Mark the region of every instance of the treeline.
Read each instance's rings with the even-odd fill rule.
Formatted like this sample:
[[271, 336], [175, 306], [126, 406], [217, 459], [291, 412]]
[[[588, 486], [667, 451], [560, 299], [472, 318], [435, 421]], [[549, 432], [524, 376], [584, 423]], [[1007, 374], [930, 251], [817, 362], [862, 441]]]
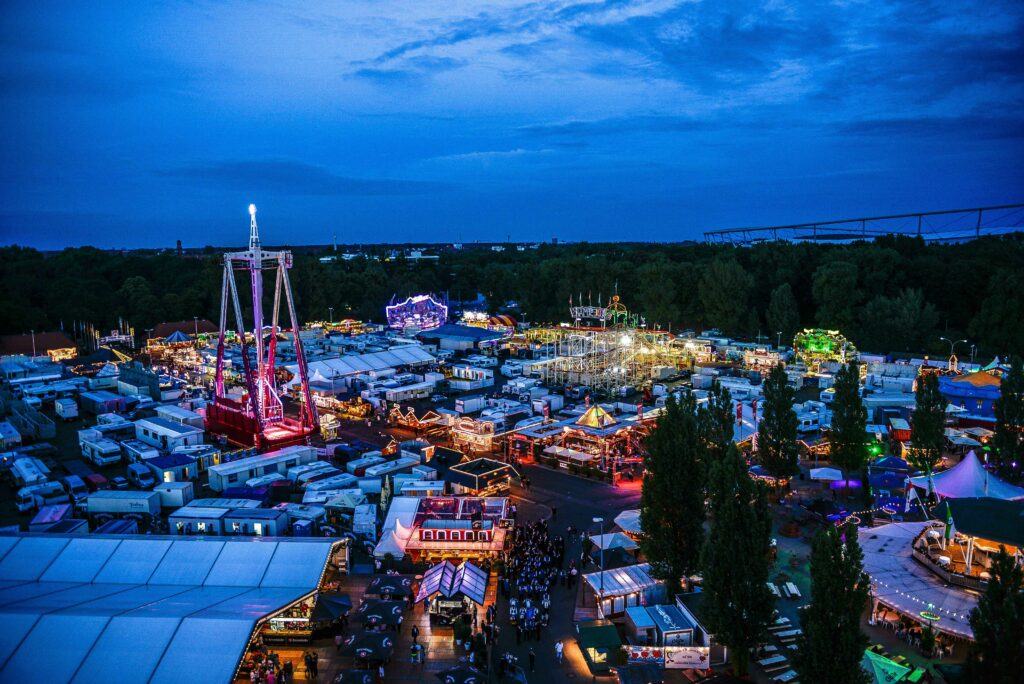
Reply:
[[[1024, 234], [1007, 237], [988, 237], [960, 245], [926, 244], [916, 238], [890, 237], [848, 245], [769, 243], [743, 248], [697, 244], [582, 243], [497, 252], [481, 249], [443, 250], [438, 261], [358, 259], [321, 265], [317, 253], [297, 252], [292, 277], [301, 318], [308, 320], [326, 319], [331, 306], [335, 316], [379, 320], [390, 297], [425, 292], [447, 293], [452, 300], [470, 300], [481, 291], [494, 309], [515, 301], [524, 320], [554, 323], [568, 319], [568, 298], [605, 302], [616, 289], [629, 309], [644, 316], [648, 324], [679, 330], [716, 327], [727, 335], [788, 340], [798, 328], [816, 326], [841, 329], [860, 349], [881, 352], [949, 352], [937, 337], [968, 338], [981, 355], [1024, 353]], [[107, 252], [85, 247], [47, 255], [31, 249], [12, 247], [0, 249], [0, 331], [5, 333], [68, 328], [73, 320], [88, 321], [103, 329], [123, 317], [139, 332], [160, 322], [201, 317], [215, 320], [219, 307], [222, 265], [216, 251], [180, 257], [170, 252]], [[373, 248], [383, 256], [388, 247]]]

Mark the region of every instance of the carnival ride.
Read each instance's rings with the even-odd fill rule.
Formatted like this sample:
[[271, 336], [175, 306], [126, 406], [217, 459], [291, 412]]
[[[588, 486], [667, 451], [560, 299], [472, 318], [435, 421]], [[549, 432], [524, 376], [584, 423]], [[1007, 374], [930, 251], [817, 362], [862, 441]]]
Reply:
[[541, 377], [549, 386], [584, 385], [596, 391], [611, 392], [627, 388], [641, 388], [656, 380], [659, 367], [673, 371], [692, 367], [693, 354], [686, 341], [664, 330], [648, 328], [643, 317], [630, 313], [618, 295], [614, 295], [607, 306], [580, 303], [569, 306], [574, 323], [571, 327], [544, 328], [530, 331], [533, 342], [547, 346], [551, 357], [536, 362]]
[[[255, 205], [250, 205], [250, 237], [248, 251], [225, 253], [224, 258], [224, 273], [216, 360], [214, 401], [206, 408], [206, 429], [212, 433], [225, 435], [231, 442], [262, 449], [279, 447], [306, 442], [319, 426], [319, 419], [309, 389], [308, 374], [288, 272], [292, 265], [291, 251], [266, 251], [262, 249], [257, 226]], [[275, 354], [279, 333], [284, 334], [278, 323], [282, 294], [286, 302], [301, 385], [301, 401], [298, 420], [286, 417], [275, 379]], [[225, 350], [228, 337], [228, 317], [229, 301], [235, 316], [235, 334], [240, 342], [242, 368], [239, 374], [245, 388], [240, 401], [227, 397], [225, 385]], [[240, 299], [234, 275], [235, 270], [248, 272], [251, 284], [252, 304], [252, 334], [248, 333], [245, 327]], [[264, 327], [263, 306], [263, 287], [264, 271], [274, 271], [275, 287], [270, 327]], [[255, 347], [255, 368], [249, 355]]]
[[391, 329], [398, 330], [414, 329], [418, 331], [430, 330], [441, 326], [447, 321], [448, 313], [447, 305], [430, 294], [407, 297], [404, 301], [396, 303], [394, 296], [385, 309], [388, 325]]
[[845, 363], [850, 359], [857, 357], [857, 349], [838, 330], [806, 329], [794, 335], [793, 348], [797, 362], [804, 364], [810, 371], [817, 372], [822, 363], [831, 362]]

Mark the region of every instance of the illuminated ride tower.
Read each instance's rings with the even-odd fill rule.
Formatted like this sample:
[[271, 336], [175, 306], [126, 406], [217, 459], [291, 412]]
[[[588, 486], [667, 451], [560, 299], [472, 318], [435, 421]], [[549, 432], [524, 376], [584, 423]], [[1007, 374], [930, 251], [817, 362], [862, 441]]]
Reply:
[[[249, 211], [251, 217], [249, 247], [247, 251], [225, 253], [224, 258], [224, 271], [217, 352], [214, 402], [206, 407], [206, 428], [210, 433], [222, 434], [236, 444], [266, 449], [308, 442], [308, 436], [319, 428], [318, 417], [310, 395], [307, 367], [301, 342], [288, 271], [292, 265], [291, 251], [266, 251], [261, 248], [256, 219], [256, 206], [250, 204]], [[275, 357], [282, 290], [287, 304], [301, 385], [302, 400], [299, 420], [286, 417], [275, 379]], [[240, 373], [246, 388], [240, 402], [226, 396], [224, 380], [224, 357], [226, 337], [228, 329], [229, 301], [235, 317], [235, 333], [241, 345], [242, 367]], [[251, 283], [253, 320], [251, 338], [247, 335], [234, 274], [235, 270], [249, 272]], [[265, 330], [263, 314], [263, 271], [273, 271], [276, 275], [271, 325]], [[250, 358], [250, 349], [255, 344], [255, 369]]]

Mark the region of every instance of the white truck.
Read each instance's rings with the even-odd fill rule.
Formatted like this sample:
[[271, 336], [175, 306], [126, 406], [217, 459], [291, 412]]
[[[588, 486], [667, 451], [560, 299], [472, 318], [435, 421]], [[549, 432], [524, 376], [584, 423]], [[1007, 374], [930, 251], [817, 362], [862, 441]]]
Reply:
[[44, 506], [70, 502], [70, 498], [62, 485], [57, 482], [46, 482], [21, 488], [17, 491], [15, 503], [19, 512], [27, 512], [35, 510]]
[[161, 494], [154, 492], [123, 490], [103, 490], [89, 495], [86, 500], [85, 509], [90, 517], [103, 516], [142, 515], [159, 516], [161, 508]]
[[78, 406], [74, 399], [68, 398], [55, 399], [54, 405], [56, 415], [66, 422], [75, 421], [79, 415]]
[[110, 439], [102, 438], [96, 438], [86, 439], [81, 442], [82, 457], [100, 467], [111, 465], [121, 461], [121, 449], [119, 443]]

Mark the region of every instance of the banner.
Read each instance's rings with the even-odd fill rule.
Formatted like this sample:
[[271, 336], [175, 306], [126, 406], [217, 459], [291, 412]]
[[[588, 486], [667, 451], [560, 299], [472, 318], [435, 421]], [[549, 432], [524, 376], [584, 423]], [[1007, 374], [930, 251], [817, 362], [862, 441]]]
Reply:
[[664, 660], [665, 648], [654, 646], [647, 646], [627, 645], [625, 648], [627, 652], [629, 663], [656, 663], [661, 664]]
[[687, 647], [664, 647], [665, 669], [710, 669], [710, 664], [709, 647], [702, 647], [691, 646]]

